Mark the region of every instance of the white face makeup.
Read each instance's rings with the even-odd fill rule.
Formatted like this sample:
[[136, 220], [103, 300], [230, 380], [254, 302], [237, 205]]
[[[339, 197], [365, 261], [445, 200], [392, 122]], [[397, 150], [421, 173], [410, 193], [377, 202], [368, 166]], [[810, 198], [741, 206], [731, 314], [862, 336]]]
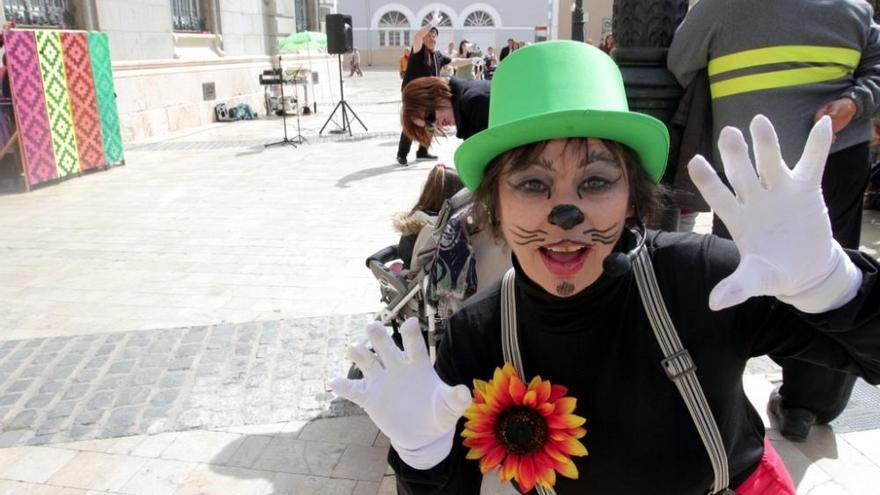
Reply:
[[498, 184], [498, 218], [503, 234], [527, 276], [551, 294], [564, 297], [578, 293], [596, 281], [602, 273], [602, 261], [611, 253], [623, 230], [627, 216], [632, 214], [629, 199], [629, 181], [624, 164], [600, 140], [589, 138], [586, 150], [564, 140], [552, 140], [538, 156], [526, 163], [507, 163]]

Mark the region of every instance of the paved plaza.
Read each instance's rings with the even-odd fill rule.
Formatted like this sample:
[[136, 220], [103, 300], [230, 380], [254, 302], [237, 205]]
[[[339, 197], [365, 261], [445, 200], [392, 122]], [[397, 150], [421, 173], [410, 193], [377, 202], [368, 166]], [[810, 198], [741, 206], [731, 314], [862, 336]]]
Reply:
[[[378, 309], [378, 284], [364, 265], [365, 256], [397, 241], [390, 217], [412, 206], [433, 162], [420, 161], [400, 168], [395, 161], [399, 122], [399, 79], [394, 71], [366, 71], [363, 78], [346, 79], [346, 98], [369, 130], [354, 122], [353, 136], [318, 132], [332, 109], [331, 102], [318, 102], [318, 113], [300, 119], [307, 145], [263, 147], [284, 135], [278, 118], [211, 125], [126, 145], [126, 165], [24, 193], [0, 194], [0, 441], [0, 495], [169, 494], [232, 494], [391, 495], [395, 482], [385, 463], [388, 441], [359, 409], [329, 394], [325, 381], [346, 372], [345, 346], [361, 337], [363, 327]], [[743, 382], [803, 495], [880, 495], [880, 390], [861, 382], [848, 412], [829, 427], [817, 427], [807, 442], [797, 445], [781, 439], [764, 414], [767, 396], [781, 376], [769, 359], [753, 360]], [[869, 211], [864, 220], [863, 249], [876, 256], [880, 250], [880, 215]], [[451, 163], [457, 140], [451, 137], [434, 148], [441, 162]], [[514, 493], [487, 477], [484, 494]], [[298, 134], [296, 118], [288, 118], [288, 135]], [[697, 230], [707, 231], [709, 216], [701, 215]]]

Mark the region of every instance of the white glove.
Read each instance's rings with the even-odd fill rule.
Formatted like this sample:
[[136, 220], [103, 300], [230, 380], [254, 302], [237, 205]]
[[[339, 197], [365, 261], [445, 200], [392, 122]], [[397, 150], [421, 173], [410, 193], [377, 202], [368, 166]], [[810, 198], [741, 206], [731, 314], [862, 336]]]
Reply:
[[752, 136], [757, 173], [751, 162], [746, 143], [740, 130], [730, 127], [723, 128], [718, 143], [725, 172], [736, 196], [723, 184], [709, 164], [700, 155], [693, 158], [688, 167], [691, 178], [713, 210], [725, 222], [741, 255], [740, 263], [735, 272], [717, 284], [710, 294], [709, 305], [712, 310], [720, 310], [743, 302], [752, 296], [771, 295], [807, 313], [818, 313], [838, 308], [853, 298], [861, 284], [861, 274], [832, 236], [831, 227], [821, 189], [822, 174], [832, 139], [831, 121], [826, 115], [816, 123], [810, 133], [800, 160], [791, 171], [784, 163], [773, 126], [765, 116], [759, 114], [751, 121], [750, 130]]
[[364, 380], [333, 379], [328, 385], [336, 394], [353, 402], [363, 408], [381, 431], [386, 435], [402, 460], [411, 467], [424, 470], [435, 466], [448, 456], [451, 450], [457, 421], [472, 402], [470, 390], [464, 385], [450, 387], [439, 378], [430, 361], [416, 318], [408, 318], [400, 328], [405, 351], [399, 351], [380, 322], [373, 322], [366, 326], [368, 338], [378, 357], [362, 344], [349, 349], [350, 357], [363, 372]]
[[429, 23], [431, 27], [435, 27], [439, 25], [442, 21], [442, 18], [439, 9], [437, 9], [432, 12], [432, 16], [429, 21]]

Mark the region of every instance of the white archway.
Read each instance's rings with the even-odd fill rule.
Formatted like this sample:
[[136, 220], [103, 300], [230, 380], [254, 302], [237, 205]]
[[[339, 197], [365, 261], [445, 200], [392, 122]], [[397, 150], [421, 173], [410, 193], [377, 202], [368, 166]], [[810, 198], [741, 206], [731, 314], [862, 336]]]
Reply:
[[503, 26], [501, 15], [493, 6], [483, 3], [475, 3], [469, 5], [460, 12], [458, 18], [460, 23], [455, 24], [456, 28], [464, 28], [464, 22], [471, 13], [478, 11], [484, 11], [492, 17], [494, 24], [493, 28], [498, 28]]
[[421, 19], [414, 15], [411, 9], [410, 9], [404, 5], [395, 3], [391, 3], [380, 6], [374, 13], [371, 19], [369, 26], [372, 29], [378, 29], [379, 25], [379, 22], [383, 15], [391, 11], [398, 11], [406, 16], [412, 29], [418, 29]]
[[422, 24], [422, 20], [436, 10], [439, 10], [448, 16], [451, 22], [451, 26], [438, 26], [438, 29], [455, 29], [459, 27], [461, 22], [454, 9], [446, 4], [436, 2], [428, 4], [418, 11], [414, 25], [417, 30]]

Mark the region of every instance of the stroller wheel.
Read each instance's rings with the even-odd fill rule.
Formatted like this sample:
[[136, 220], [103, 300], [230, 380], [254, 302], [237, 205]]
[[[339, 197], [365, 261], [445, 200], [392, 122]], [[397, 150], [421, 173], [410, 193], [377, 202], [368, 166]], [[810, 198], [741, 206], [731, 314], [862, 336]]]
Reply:
[[352, 363], [347, 374], [347, 379], [362, 379], [363, 375], [362, 371], [358, 368], [356, 364]]

